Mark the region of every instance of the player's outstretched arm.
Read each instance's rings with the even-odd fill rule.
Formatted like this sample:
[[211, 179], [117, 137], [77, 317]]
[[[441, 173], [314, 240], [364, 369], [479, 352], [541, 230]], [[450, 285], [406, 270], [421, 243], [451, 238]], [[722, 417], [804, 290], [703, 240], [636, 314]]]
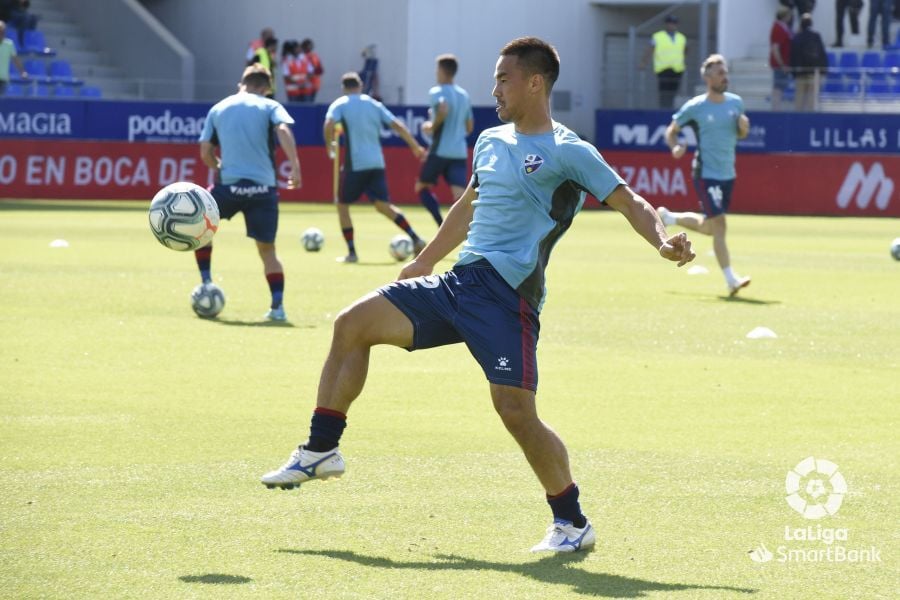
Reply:
[[625, 185], [619, 185], [605, 200], [608, 205], [622, 213], [636, 231], [658, 250], [659, 254], [668, 260], [676, 261], [679, 267], [694, 259], [695, 255], [691, 248], [691, 243], [684, 232], [669, 237], [664, 225], [651, 205]]
[[474, 210], [472, 203], [477, 197], [477, 192], [470, 184], [461, 196], [451, 207], [433, 240], [431, 240], [417, 257], [403, 268], [398, 279], [403, 279], [431, 274], [435, 264], [456, 248], [466, 239]]
[[291, 163], [291, 173], [288, 179], [287, 187], [292, 189], [301, 187], [302, 183], [301, 178], [300, 166], [296, 148], [296, 142], [290, 126], [284, 123], [280, 123], [276, 128], [276, 132], [280, 145]]
[[421, 159], [425, 157], [426, 153], [425, 149], [420, 145], [416, 139], [402, 122], [395, 118], [391, 123], [392, 129], [406, 142], [410, 149], [417, 158]]

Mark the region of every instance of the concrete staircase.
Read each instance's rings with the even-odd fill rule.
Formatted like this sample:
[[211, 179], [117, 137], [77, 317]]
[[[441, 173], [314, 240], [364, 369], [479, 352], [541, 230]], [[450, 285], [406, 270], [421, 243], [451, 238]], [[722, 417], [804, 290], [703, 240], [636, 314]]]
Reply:
[[105, 99], [139, 99], [138, 82], [129, 80], [123, 70], [115, 66], [112, 56], [107, 50], [98, 48], [95, 42], [74, 23], [68, 11], [77, 9], [77, 3], [65, 2], [58, 0], [31, 0], [31, 12], [39, 16], [38, 29], [44, 32], [48, 46], [57, 51], [57, 58], [64, 59], [70, 62], [75, 76], [81, 79], [88, 85], [100, 88]]

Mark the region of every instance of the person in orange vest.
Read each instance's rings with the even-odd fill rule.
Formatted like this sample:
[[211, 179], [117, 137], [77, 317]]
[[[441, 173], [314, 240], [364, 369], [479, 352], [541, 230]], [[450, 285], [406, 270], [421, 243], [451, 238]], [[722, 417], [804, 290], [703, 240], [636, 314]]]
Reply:
[[301, 102], [305, 101], [305, 89], [308, 85], [308, 70], [304, 61], [300, 60], [299, 50], [300, 46], [296, 40], [289, 40], [283, 44], [281, 63], [286, 95], [289, 102]]
[[685, 57], [687, 50], [687, 41], [685, 36], [678, 31], [678, 18], [674, 15], [668, 15], [665, 19], [665, 29], [658, 31], [651, 36], [651, 41], [640, 63], [640, 68], [644, 69], [652, 54], [654, 71], [657, 77], [658, 87], [659, 107], [663, 109], [670, 109], [674, 108], [675, 97], [685, 70]]
[[324, 72], [321, 60], [318, 54], [314, 50], [314, 44], [311, 39], [305, 38], [300, 45], [301, 56], [305, 60], [309, 74], [308, 81], [308, 85], [306, 88], [303, 101], [313, 103], [320, 88], [321, 84], [321, 76]]

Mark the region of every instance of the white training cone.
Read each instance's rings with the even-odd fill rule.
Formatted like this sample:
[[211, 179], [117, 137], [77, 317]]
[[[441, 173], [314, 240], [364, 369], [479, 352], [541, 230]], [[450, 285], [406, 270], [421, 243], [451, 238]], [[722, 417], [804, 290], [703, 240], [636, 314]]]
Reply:
[[687, 275], [705, 275], [709, 273], [709, 270], [705, 267], [701, 265], [694, 265], [687, 270]]
[[746, 334], [746, 337], [750, 339], [770, 339], [778, 337], [776, 333], [770, 329], [766, 327], [758, 326]]
[[69, 247], [69, 243], [63, 239], [55, 239], [48, 245], [52, 248], [65, 248]]

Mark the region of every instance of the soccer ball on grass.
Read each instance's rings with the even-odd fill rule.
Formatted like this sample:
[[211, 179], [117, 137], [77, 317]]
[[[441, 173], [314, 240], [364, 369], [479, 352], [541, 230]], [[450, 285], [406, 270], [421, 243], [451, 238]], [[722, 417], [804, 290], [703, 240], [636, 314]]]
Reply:
[[403, 261], [408, 259], [412, 255], [414, 248], [412, 240], [406, 234], [397, 234], [391, 241], [389, 247], [389, 253], [396, 261]]
[[318, 252], [322, 247], [324, 243], [324, 236], [321, 230], [314, 227], [310, 227], [304, 231], [301, 237], [301, 242], [305, 250], [312, 252]]
[[225, 295], [221, 288], [210, 282], [200, 284], [191, 292], [191, 306], [195, 313], [202, 318], [214, 318], [221, 312], [225, 304]]
[[894, 239], [891, 245], [891, 254], [894, 259], [900, 261], [900, 237]]
[[162, 188], [154, 197], [149, 208], [149, 221], [151, 230], [159, 242], [170, 249], [181, 251], [193, 251], [208, 244], [217, 230], [220, 218], [217, 204], [211, 194], [204, 188], [189, 182], [177, 182]]

